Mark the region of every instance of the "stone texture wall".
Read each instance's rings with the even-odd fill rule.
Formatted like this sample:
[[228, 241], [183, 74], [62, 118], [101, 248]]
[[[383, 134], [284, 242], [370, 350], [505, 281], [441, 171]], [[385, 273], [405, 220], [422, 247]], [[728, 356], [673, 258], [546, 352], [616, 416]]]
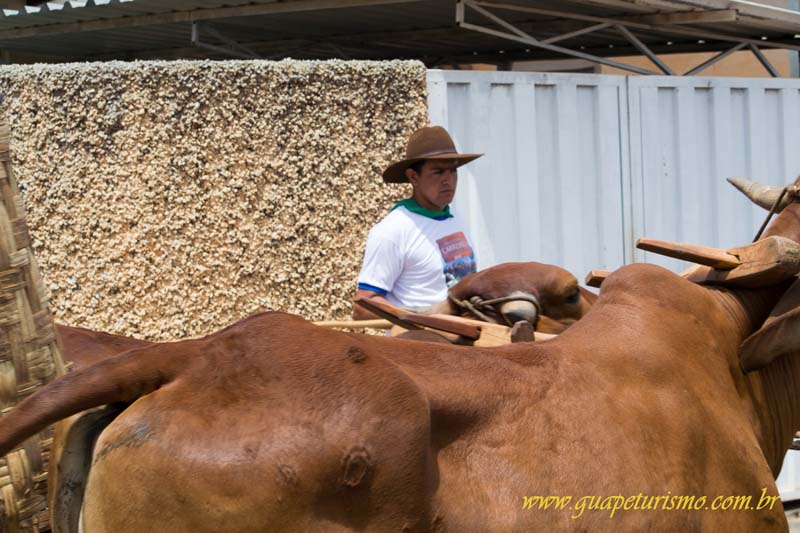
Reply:
[[3, 109], [12, 128], [12, 158], [27, 203], [28, 220], [56, 319], [63, 323], [155, 340], [167, 340], [209, 333], [260, 310], [284, 310], [312, 319], [348, 317], [367, 230], [399, 199], [408, 195], [407, 185], [382, 185], [381, 168], [402, 154], [408, 133], [427, 122], [425, 70], [421, 63], [411, 62], [162, 62], [0, 67], [0, 91], [6, 100]]

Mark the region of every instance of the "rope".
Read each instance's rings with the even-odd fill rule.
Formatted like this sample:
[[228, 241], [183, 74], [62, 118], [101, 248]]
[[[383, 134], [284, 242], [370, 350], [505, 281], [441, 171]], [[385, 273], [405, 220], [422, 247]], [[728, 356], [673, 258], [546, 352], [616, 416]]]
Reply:
[[452, 293], [448, 293], [448, 299], [462, 309], [467, 311], [477, 318], [485, 322], [492, 322], [491, 318], [485, 315], [483, 311], [492, 311], [501, 316], [508, 326], [513, 326], [505, 315], [502, 314], [497, 306], [504, 303], [515, 301], [525, 301], [533, 304], [536, 309], [538, 317], [541, 311], [541, 306], [538, 300], [534, 295], [521, 293], [514, 294], [503, 297], [486, 300], [484, 300], [479, 296], [473, 296], [466, 300], [461, 300], [452, 295]]
[[784, 197], [788, 194], [793, 197], [795, 201], [800, 197], [800, 188], [796, 185], [791, 185], [784, 188], [776, 201], [773, 205], [765, 220], [761, 226], [753, 241], [754, 242], [759, 240], [774, 214], [778, 212], [778, 208], [782, 202]]
[[785, 187], [781, 192], [778, 198], [774, 203], [771, 208], [766, 218], [761, 226], [752, 242], [758, 241], [766, 228], [772, 217], [776, 212], [778, 207], [781, 203], [789, 188], [790, 187]]

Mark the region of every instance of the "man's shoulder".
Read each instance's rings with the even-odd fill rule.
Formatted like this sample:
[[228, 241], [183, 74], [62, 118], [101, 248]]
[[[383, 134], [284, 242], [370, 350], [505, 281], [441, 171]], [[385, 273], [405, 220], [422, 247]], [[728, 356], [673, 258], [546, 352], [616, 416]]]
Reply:
[[371, 228], [370, 233], [374, 233], [385, 234], [383, 233], [394, 234], [399, 233], [407, 229], [411, 213], [407, 211], [404, 207], [399, 207], [392, 210]]

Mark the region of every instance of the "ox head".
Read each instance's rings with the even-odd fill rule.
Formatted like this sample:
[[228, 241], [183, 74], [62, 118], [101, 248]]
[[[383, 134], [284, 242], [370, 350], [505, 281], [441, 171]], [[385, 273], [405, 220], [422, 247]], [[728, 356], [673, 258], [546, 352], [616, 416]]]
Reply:
[[[800, 353], [800, 280], [796, 280], [782, 296], [760, 329], [745, 339], [740, 349], [740, 363], [744, 371], [751, 371], [760, 369], [779, 357], [792, 353]], [[800, 242], [800, 205], [797, 194], [792, 192], [783, 195], [783, 188], [764, 186], [748, 180], [733, 179], [728, 180], [755, 203], [766, 209], [772, 209], [780, 215], [768, 229], [763, 236], [778, 235]], [[799, 177], [794, 186], [800, 185]]]
[[[596, 295], [579, 286], [577, 279], [567, 271], [559, 267], [535, 262], [523, 262], [501, 264], [468, 276], [450, 290], [453, 300], [469, 301], [476, 297], [483, 301], [510, 298], [482, 311], [492, 322], [513, 324], [519, 321], [527, 321], [537, 326], [537, 331], [552, 333], [559, 333], [586, 314], [596, 299]], [[451, 302], [450, 307], [451, 314], [459, 312]]]

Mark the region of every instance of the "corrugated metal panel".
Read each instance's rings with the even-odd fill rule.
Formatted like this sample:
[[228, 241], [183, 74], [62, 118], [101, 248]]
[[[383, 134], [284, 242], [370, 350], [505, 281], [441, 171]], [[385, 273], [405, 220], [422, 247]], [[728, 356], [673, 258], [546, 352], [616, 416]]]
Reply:
[[[800, 175], [800, 152], [793, 146], [800, 137], [800, 83], [796, 80], [774, 80], [735, 78], [705, 78], [631, 77], [628, 83], [631, 111], [631, 147], [635, 238], [643, 236], [727, 248], [751, 241], [767, 213], [749, 202], [724, 181], [732, 176], [744, 177], [775, 185], [785, 185]], [[657, 263], [677, 272], [686, 267], [685, 263], [637, 251], [636, 260]]]
[[430, 121], [448, 126], [462, 150], [486, 152], [486, 156], [462, 170], [463, 180], [455, 205], [468, 213], [483, 267], [510, 260], [535, 259], [562, 265], [580, 275], [592, 268], [614, 268], [632, 260], [656, 263], [679, 272], [688, 264], [632, 249], [637, 238], [650, 237], [727, 248], [750, 242], [766, 214], [728, 185], [724, 178], [738, 176], [782, 186], [800, 175], [800, 151], [791, 146], [800, 135], [800, 80], [727, 78], [633, 77], [482, 72], [428, 71]]
[[623, 189], [627, 180], [625, 160], [621, 144], [626, 137], [621, 128], [626, 116], [624, 77], [575, 75], [561, 76], [506, 72], [484, 73], [445, 71], [429, 71], [428, 78], [431, 123], [447, 126], [462, 151], [486, 153], [484, 157], [460, 170], [461, 180], [454, 206], [467, 216], [481, 268], [508, 261], [533, 260], [561, 265], [581, 277], [593, 268], [615, 268], [625, 261], [625, 222], [619, 216], [623, 209]]
[[[485, 157], [463, 168], [455, 207], [466, 214], [482, 268], [505, 261], [536, 260], [561, 265], [581, 277], [592, 268], [614, 268], [632, 260], [652, 262], [680, 272], [687, 264], [633, 250], [634, 240], [644, 236], [728, 248], [751, 241], [766, 213], [753, 205], [724, 181], [729, 176], [742, 176], [775, 185], [785, 185], [800, 174], [800, 152], [794, 145], [800, 136], [800, 80], [716, 78], [629, 77], [430, 71], [428, 77], [430, 122], [447, 126], [461, 150], [487, 152]], [[789, 452], [777, 484], [784, 500], [800, 499], [800, 452]]]
[[800, 451], [789, 451], [785, 457], [783, 467], [776, 481], [780, 495], [783, 501], [787, 501], [800, 500]]

